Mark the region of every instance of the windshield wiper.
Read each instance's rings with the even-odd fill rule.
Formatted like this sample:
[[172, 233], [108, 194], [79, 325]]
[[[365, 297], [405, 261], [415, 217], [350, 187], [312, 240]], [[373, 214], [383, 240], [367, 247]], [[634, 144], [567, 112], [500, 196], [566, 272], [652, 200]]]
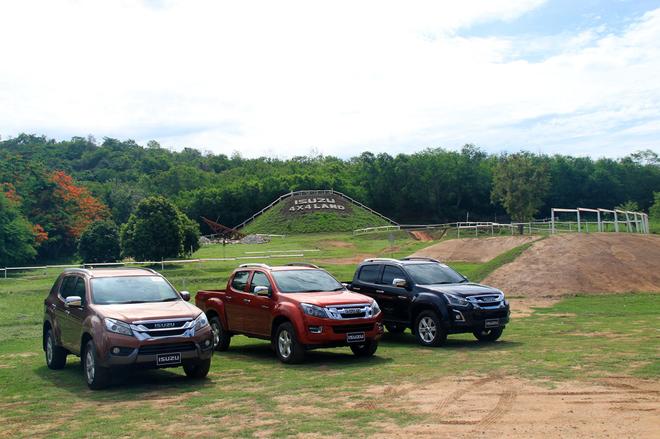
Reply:
[[134, 301], [120, 302], [116, 302], [119, 304], [135, 304], [146, 303], [148, 302], [144, 301], [132, 300]]
[[180, 300], [178, 298], [174, 297], [170, 298], [167, 298], [162, 300], [161, 302], [165, 302], [174, 301]]

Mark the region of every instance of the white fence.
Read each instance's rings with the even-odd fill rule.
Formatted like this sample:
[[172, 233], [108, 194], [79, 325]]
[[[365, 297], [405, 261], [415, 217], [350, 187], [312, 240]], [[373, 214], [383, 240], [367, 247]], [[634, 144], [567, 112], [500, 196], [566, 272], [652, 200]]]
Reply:
[[[618, 232], [622, 231], [649, 234], [649, 228], [648, 215], [642, 212], [625, 211], [617, 209], [612, 210], [599, 208], [595, 209], [589, 208], [577, 208], [573, 209], [559, 208], [552, 208], [551, 213], [552, 233], [556, 233], [565, 222], [560, 222], [555, 219], [557, 213], [571, 213], [576, 215], [576, 222], [567, 222], [575, 226], [578, 233], [582, 233], [583, 229], [585, 215], [592, 214], [596, 214], [596, 223], [598, 232], [608, 231], [608, 225], [613, 226], [614, 232]], [[586, 230], [588, 232], [588, 223], [587, 221]]]

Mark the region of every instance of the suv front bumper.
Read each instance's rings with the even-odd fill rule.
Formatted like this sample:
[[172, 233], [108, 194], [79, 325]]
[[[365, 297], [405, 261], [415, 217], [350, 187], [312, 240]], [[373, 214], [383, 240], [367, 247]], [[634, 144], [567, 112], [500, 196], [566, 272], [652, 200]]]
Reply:
[[299, 328], [298, 332], [299, 340], [306, 348], [310, 349], [324, 347], [330, 347], [347, 346], [353, 343], [349, 341], [349, 334], [364, 334], [364, 340], [379, 340], [384, 332], [382, 322], [382, 313], [377, 316], [372, 318], [344, 319], [339, 320], [320, 318], [305, 316], [304, 323], [304, 328]]
[[[148, 368], [177, 367], [186, 362], [192, 362], [211, 358], [213, 353], [213, 336], [211, 330], [208, 326], [195, 333], [193, 337], [183, 337], [179, 336], [158, 338], [141, 341], [133, 337], [111, 334], [107, 334], [105, 341], [105, 355], [101, 355], [101, 364], [105, 367], [128, 366], [136, 366]], [[181, 361], [175, 364], [157, 364], [158, 356], [163, 354], [180, 354]]]

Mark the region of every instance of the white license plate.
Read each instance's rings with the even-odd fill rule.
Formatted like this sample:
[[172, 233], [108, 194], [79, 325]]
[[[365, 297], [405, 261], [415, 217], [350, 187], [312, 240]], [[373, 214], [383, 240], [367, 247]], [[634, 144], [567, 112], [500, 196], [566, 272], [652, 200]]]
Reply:
[[499, 319], [487, 319], [485, 322], [485, 327], [488, 328], [498, 327], [500, 326], [499, 321]]
[[363, 332], [358, 332], [354, 333], [349, 333], [346, 335], [346, 339], [348, 343], [353, 343], [364, 342], [365, 340], [365, 333]]
[[181, 362], [181, 353], [169, 353], [165, 354], [161, 354], [157, 355], [157, 365], [167, 365], [180, 364]]

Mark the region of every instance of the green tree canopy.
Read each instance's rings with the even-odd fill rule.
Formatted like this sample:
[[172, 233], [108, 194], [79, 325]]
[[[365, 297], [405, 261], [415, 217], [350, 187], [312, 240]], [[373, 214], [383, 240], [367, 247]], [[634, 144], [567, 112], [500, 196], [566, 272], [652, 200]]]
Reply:
[[35, 246], [35, 232], [31, 223], [23, 216], [15, 203], [6, 197], [4, 193], [0, 192], [0, 266], [5, 267], [25, 263], [33, 260], [37, 253]]
[[493, 176], [493, 187], [491, 195], [492, 201], [501, 203], [504, 208], [514, 221], [527, 221], [532, 219], [542, 205], [549, 188], [550, 179], [547, 165], [542, 159], [527, 152], [523, 152], [506, 156], [496, 165]]
[[198, 228], [193, 228], [190, 219], [177, 209], [175, 205], [163, 197], [158, 196], [144, 199], [136, 207], [135, 211], [129, 218], [127, 223], [122, 226], [120, 236], [123, 255], [140, 260], [160, 260], [165, 258], [176, 257], [186, 253], [185, 245], [194, 247], [199, 244], [192, 243], [193, 235], [197, 240], [199, 236]]
[[89, 225], [82, 234], [78, 246], [78, 252], [84, 262], [88, 263], [111, 262], [119, 261], [121, 253], [119, 235], [117, 227], [114, 222], [106, 220], [107, 221], [98, 221]]

